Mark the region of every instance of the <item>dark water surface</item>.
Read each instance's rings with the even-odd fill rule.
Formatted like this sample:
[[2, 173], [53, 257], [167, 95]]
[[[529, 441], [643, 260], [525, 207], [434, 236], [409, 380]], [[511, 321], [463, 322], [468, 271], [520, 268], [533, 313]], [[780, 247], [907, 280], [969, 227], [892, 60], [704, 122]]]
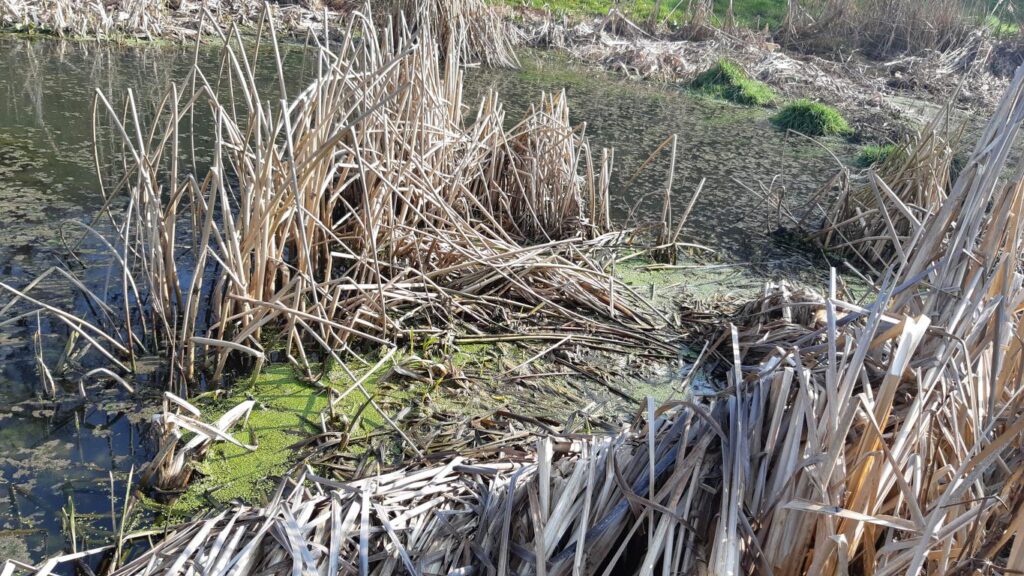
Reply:
[[[786, 261], [787, 253], [770, 242], [766, 233], [775, 213], [733, 179], [755, 189], [774, 183], [794, 209], [801, 209], [812, 192], [836, 171], [836, 163], [821, 146], [788, 140], [768, 124], [768, 112], [737, 107], [692, 96], [675, 88], [634, 82], [572, 64], [549, 54], [527, 54], [521, 71], [470, 71], [468, 103], [490, 88], [500, 91], [511, 123], [522, 117], [541, 92], [566, 89], [574, 123], [585, 122], [596, 153], [603, 147], [615, 148], [614, 199], [621, 219], [636, 205], [638, 222], [659, 214], [668, 161], [665, 153], [627, 187], [636, 169], [668, 135], [680, 135], [674, 203], [680, 214], [701, 177], [708, 180], [687, 228], [686, 240], [711, 246], [726, 260]], [[142, 115], [150, 114], [171, 84], [185, 80], [194, 58], [191, 48], [115, 46], [0, 36], [0, 282], [20, 288], [65, 257], [64, 241], [75, 242], [82, 230], [64, 221], [91, 222], [102, 202], [97, 181], [114, 182], [120, 144], [107, 123], [100, 121], [96, 146], [102, 162], [94, 161], [93, 106], [96, 87], [119, 107], [130, 90]], [[65, 515], [74, 510], [79, 534], [86, 533], [89, 545], [101, 544], [111, 528], [111, 492], [119, 512], [129, 470], [151, 456], [144, 436], [145, 408], [154, 403], [99, 386], [90, 386], [88, 402], [69, 400], [58, 406], [41, 401], [41, 386], [33, 358], [36, 318], [0, 327], [0, 556], [32, 561], [66, 549]], [[84, 309], [83, 299], [57, 280], [43, 282], [33, 293], [43, 301], [68, 309]], [[50, 366], [60, 358], [66, 331], [41, 318], [44, 356]], [[299, 88], [309, 62], [299, 46], [286, 51], [289, 82]], [[217, 50], [202, 50], [198, 64], [210, 76], [220, 67]], [[273, 90], [269, 58], [257, 74]], [[153, 375], [138, 385], [159, 394], [159, 378]], [[849, 146], [834, 141], [826, 144], [842, 157], [850, 155]], [[65, 382], [70, 399], [78, 382]], [[104, 268], [99, 266], [95, 283], [102, 285]], [[0, 291], [0, 308], [11, 298]]]

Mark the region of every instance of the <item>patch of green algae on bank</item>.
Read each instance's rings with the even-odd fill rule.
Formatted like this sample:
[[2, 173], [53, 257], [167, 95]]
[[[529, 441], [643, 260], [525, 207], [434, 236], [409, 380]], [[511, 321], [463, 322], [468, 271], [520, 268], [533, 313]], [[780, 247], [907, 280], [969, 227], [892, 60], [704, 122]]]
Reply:
[[713, 264], [704, 265], [689, 261], [682, 261], [675, 267], [659, 265], [641, 258], [636, 258], [617, 263], [614, 272], [616, 277], [625, 284], [649, 300], [657, 307], [663, 309], [679, 296], [684, 295], [701, 299], [724, 295], [743, 296], [755, 295], [763, 284], [765, 278], [751, 271], [745, 265]]
[[[231, 432], [241, 443], [258, 445], [254, 452], [222, 441], [214, 444], [203, 461], [197, 464], [198, 475], [183, 495], [167, 510], [172, 517], [188, 516], [203, 508], [236, 501], [257, 505], [262, 503], [277, 484], [279, 477], [287, 472], [292, 465], [296, 451], [290, 447], [320, 430], [320, 416], [328, 407], [327, 389], [299, 381], [289, 365], [273, 365], [248, 383], [236, 386], [228, 396], [215, 402], [200, 403], [205, 419], [212, 421], [231, 408], [249, 399], [255, 400], [256, 404], [244, 428], [235, 427]], [[366, 399], [359, 391], [352, 391], [336, 407], [337, 412], [351, 416], [359, 413], [358, 427], [352, 432], [359, 434], [371, 431], [384, 424], [384, 418], [371, 406], [364, 406]], [[378, 385], [372, 375], [363, 386], [373, 396]]]
[[[321, 431], [321, 415], [328, 411], [328, 387], [343, 393], [352, 382], [342, 367], [334, 366], [319, 384], [304, 383], [288, 365], [272, 365], [256, 377], [238, 381], [225, 398], [196, 401], [205, 421], [212, 421], [241, 402], [252, 399], [257, 403], [245, 425], [237, 425], [230, 431], [240, 442], [259, 446], [252, 452], [225, 442], [214, 443], [204, 460], [196, 464], [196, 473], [187, 491], [170, 506], [159, 508], [166, 521], [173, 523], [234, 502], [263, 505], [283, 477], [295, 466], [302, 450], [291, 447]], [[538, 351], [511, 343], [467, 336], [455, 346], [429, 338], [412, 348], [402, 349], [365, 380], [364, 386], [382, 411], [394, 417], [405, 407], [422, 416], [431, 412], [458, 415], [482, 414], [501, 407], [518, 412], [529, 406], [530, 413], [561, 419], [578, 407], [579, 386], [595, 386], [588, 383], [571, 383], [562, 376], [507, 382], [505, 376]], [[356, 454], [366, 449], [374, 432], [389, 425], [358, 389], [353, 391], [334, 407], [341, 421], [353, 424], [347, 451]], [[641, 292], [640, 285], [655, 284], [664, 288], [681, 279], [694, 277], [691, 272], [643, 270], [647, 262], [630, 262], [617, 267], [617, 274]], [[422, 381], [404, 376], [392, 368], [400, 364], [406, 372], [424, 373], [425, 365], [445, 365], [447, 375], [441, 382]], [[672, 390], [661, 381], [674, 376], [667, 373], [636, 392], [661, 398]], [[383, 355], [382, 350], [376, 358], [367, 358], [368, 365], [349, 362], [346, 366], [356, 378], [362, 378]], [[541, 359], [532, 366], [537, 372], [559, 372], [565, 368]], [[419, 432], [409, 428], [406, 432], [414, 436]]]
[[257, 444], [257, 449], [252, 451], [224, 442], [214, 444], [204, 460], [197, 464], [197, 471], [201, 475], [171, 507], [171, 515], [187, 515], [213, 503], [218, 504], [239, 500], [252, 504], [259, 504], [276, 484], [276, 477], [287, 472], [293, 451], [288, 448], [316, 430], [320, 412], [327, 407], [326, 391], [298, 381], [289, 366], [274, 366], [254, 379], [253, 385], [237, 387], [231, 394], [214, 405], [216, 410], [211, 412], [207, 406], [202, 406], [205, 418], [212, 421], [232, 407], [250, 398], [257, 401], [244, 430], [235, 429], [231, 432], [240, 442]]
[[[214, 444], [203, 461], [196, 465], [196, 475], [186, 492], [164, 511], [169, 520], [187, 518], [204, 509], [239, 501], [252, 505], [263, 504], [281, 478], [296, 462], [295, 444], [321, 431], [321, 414], [328, 410], [327, 386], [344, 393], [352, 383], [344, 368], [334, 367], [318, 386], [300, 381], [289, 365], [273, 365], [249, 381], [240, 380], [227, 397], [214, 401], [198, 402], [205, 421], [213, 421], [239, 403], [252, 399], [257, 403], [244, 427], [238, 425], [230, 431], [241, 443], [258, 445], [254, 452], [222, 441]], [[454, 411], [482, 400], [478, 397], [456, 397], [431, 385], [400, 378], [391, 371], [392, 366], [411, 356], [408, 350], [397, 353], [364, 381], [363, 386], [384, 411], [411, 404], [423, 407], [426, 396], [435, 410]], [[336, 414], [352, 424], [350, 452], [357, 453], [364, 449], [358, 441], [387, 424], [385, 419], [357, 388], [335, 405]], [[451, 355], [449, 362], [457, 370], [474, 369], [486, 372], [497, 362], [491, 353], [495, 346], [485, 344], [460, 345]], [[373, 365], [361, 366], [353, 362], [346, 367], [357, 379], [365, 376]], [[388, 373], [395, 377], [395, 382], [381, 381]], [[424, 349], [420, 355], [429, 357]]]

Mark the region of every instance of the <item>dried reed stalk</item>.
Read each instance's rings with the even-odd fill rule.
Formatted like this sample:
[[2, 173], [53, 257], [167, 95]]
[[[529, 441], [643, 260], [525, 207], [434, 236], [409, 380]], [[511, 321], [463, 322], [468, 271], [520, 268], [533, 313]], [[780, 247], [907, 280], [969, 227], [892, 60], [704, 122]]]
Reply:
[[462, 62], [480, 62], [488, 66], [516, 68], [520, 65], [513, 47], [520, 41], [521, 32], [497, 13], [483, 0], [388, 0], [382, 4], [390, 4], [389, 11], [376, 9], [379, 13], [390, 14], [395, 22], [399, 15], [403, 15], [417, 26], [430, 26], [443, 52], [450, 42], [455, 42]]
[[868, 173], [868, 184], [852, 187], [849, 178], [836, 178], [843, 185], [839, 197], [827, 208], [820, 228], [812, 233], [826, 249], [852, 258], [857, 266], [862, 266], [876, 276], [897, 262], [905, 263], [908, 257], [906, 247], [913, 247], [908, 242], [920, 232], [924, 221], [942, 205], [952, 184], [954, 152], [963, 129], [951, 127], [947, 111], [942, 111], [921, 131], [913, 142], [900, 146], [880, 165]]

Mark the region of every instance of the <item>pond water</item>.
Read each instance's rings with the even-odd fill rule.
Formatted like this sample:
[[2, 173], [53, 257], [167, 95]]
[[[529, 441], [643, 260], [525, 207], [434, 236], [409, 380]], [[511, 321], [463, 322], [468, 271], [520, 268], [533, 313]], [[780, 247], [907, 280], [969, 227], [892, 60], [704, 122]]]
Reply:
[[[472, 70], [468, 76], [469, 103], [489, 88], [500, 91], [511, 123], [522, 117], [541, 92], [566, 89], [574, 123], [585, 123], [595, 149], [615, 148], [616, 170], [612, 185], [618, 217], [625, 219], [635, 205], [639, 223], [659, 213], [668, 163], [664, 153], [631, 183], [634, 172], [666, 137], [678, 133], [679, 145], [673, 200], [679, 215], [702, 177], [708, 180], [686, 230], [686, 239], [716, 249], [723, 260], [767, 262], [784, 271], [793, 253], [769, 241], [769, 223], [775, 222], [774, 211], [743, 187], [784, 189], [787, 203], [796, 209], [838, 168], [827, 147], [843, 159], [851, 154], [851, 147], [833, 140], [820, 145], [787, 139], [769, 125], [767, 111], [742, 108], [693, 96], [677, 88], [631, 81], [576, 65], [548, 53], [528, 53], [520, 71]], [[117, 175], [118, 142], [109, 127], [101, 122], [94, 145], [92, 108], [96, 87], [117, 104], [131, 91], [141, 111], [152, 110], [171, 83], [185, 78], [194, 59], [190, 48], [117, 46], [0, 36], [0, 282], [19, 288], [66, 257], [65, 242], [74, 242], [82, 228], [61, 224], [66, 221], [90, 222], [102, 203], [97, 179], [110, 183]], [[112, 388], [90, 387], [87, 401], [43, 402], [31, 339], [37, 328], [35, 316], [0, 328], [0, 556], [32, 561], [63, 550], [67, 544], [64, 515], [74, 510], [78, 532], [95, 545], [109, 533], [111, 509], [120, 510], [129, 470], [151, 456], [144, 435], [146, 396], [128, 398]], [[80, 310], [86, 303], [55, 279], [42, 283], [33, 294], [55, 305]], [[61, 357], [62, 330], [41, 318], [43, 354], [49, 365]], [[308, 62], [300, 46], [285, 50], [289, 82], [301, 85]], [[199, 52], [199, 65], [210, 74], [219, 69], [218, 51], [211, 49]], [[155, 375], [138, 384], [159, 395], [159, 377]], [[0, 309], [10, 299], [9, 294], [0, 293]], [[269, 79], [273, 72], [269, 67], [257, 72]], [[71, 399], [78, 383], [67, 383]]]

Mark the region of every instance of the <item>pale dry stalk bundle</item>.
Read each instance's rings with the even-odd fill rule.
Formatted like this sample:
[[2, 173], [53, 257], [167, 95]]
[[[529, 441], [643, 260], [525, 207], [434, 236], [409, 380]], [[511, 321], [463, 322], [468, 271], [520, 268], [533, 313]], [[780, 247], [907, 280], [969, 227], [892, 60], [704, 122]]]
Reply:
[[[739, 357], [740, 340], [734, 331], [737, 364], [748, 366], [744, 385], [731, 398], [731, 427], [757, 431], [731, 455], [732, 466], [742, 466], [744, 494], [735, 501], [757, 533], [757, 546], [735, 540], [750, 564], [762, 560], [777, 574], [872, 572], [878, 574], [958, 573], [985, 566], [994, 573], [1011, 574], [1024, 567], [1021, 478], [1024, 419], [1021, 402], [1021, 341], [1018, 337], [1024, 292], [1020, 270], [1024, 188], [1018, 176], [1009, 184], [999, 181], [1024, 116], [1024, 73], [1021, 69], [963, 171], [937, 209], [922, 213], [920, 227], [900, 240], [901, 257], [889, 267], [876, 302], [865, 308], [839, 299], [834, 282], [827, 300], [817, 306], [821, 319], [764, 357]], [[941, 186], [946, 172], [921, 174], [921, 186]]]
[[[528, 316], [532, 326], [571, 324], [578, 330], [605, 330], [641, 344], [651, 340], [638, 326], [650, 326], [635, 309], [635, 299], [583, 253], [615, 238], [608, 234], [608, 162], [596, 165], [581, 129], [569, 127], [564, 95], [548, 96], [514, 130], [504, 130], [504, 112], [495, 94], [484, 99], [471, 123], [462, 99], [464, 37], [451, 36], [446, 46], [438, 46], [429, 23], [399, 20], [378, 29], [370, 16], [356, 14], [339, 47], [319, 50], [318, 75], [308, 87], [292, 95], [284, 80], [264, 98], [252, 77], [254, 66], [235, 29], [227, 33], [223, 59], [228, 75], [214, 83], [197, 70], [181, 86], [195, 86], [190, 93], [175, 85], [147, 129], [130, 94], [123, 113], [100, 93], [97, 97], [126, 143], [127, 177], [117, 189], [104, 191], [112, 210], [114, 239], [107, 244], [120, 267], [123, 292], [134, 296], [110, 317], [122, 319], [117, 333], [76, 325], [75, 330], [102, 334], [89, 344], [112, 360], [133, 354], [142, 344], [165, 351], [172, 365], [175, 390], [183, 391], [201, 362], [217, 380], [232, 357], [253, 359], [257, 371], [264, 361], [263, 342], [268, 330], [284, 341], [287, 358], [312, 378], [319, 374], [321, 359], [342, 360], [365, 344], [391, 346], [411, 333], [432, 334], [465, 322], [476, 332], [520, 326]], [[181, 128], [200, 106], [209, 107], [214, 120], [212, 160], [204, 163]], [[15, 300], [29, 297], [15, 289]]]
[[513, 48], [519, 43], [521, 33], [483, 0], [389, 0], [391, 7], [390, 12], [377, 8], [378, 14], [390, 14], [396, 22], [401, 15], [418, 27], [429, 27], [443, 51], [451, 42], [458, 48], [457, 53], [462, 62], [476, 62], [495, 67], [517, 68], [520, 64]]
[[1, 0], [0, 5], [0, 28], [12, 28], [19, 31], [39, 31], [65, 37], [112, 39], [128, 37], [150, 39], [162, 38], [175, 40], [200, 36], [218, 36], [220, 26], [226, 27], [235, 24], [256, 28], [265, 9], [270, 8], [279, 27], [299, 36], [311, 33], [322, 38], [331, 32], [339, 16], [326, 10], [315, 0], [303, 0], [268, 4], [263, 0]]
[[60, 35], [87, 37], [107, 37], [118, 34], [158, 37], [162, 35], [168, 19], [168, 11], [160, 0], [122, 0], [112, 3], [95, 0], [4, 0], [0, 5], [0, 25], [7, 27], [31, 27], [53, 32]]
[[936, 116], [911, 142], [895, 148], [882, 163], [868, 172], [866, 184], [853, 185], [848, 178], [839, 178], [843, 188], [836, 200], [827, 208], [820, 228], [811, 234], [829, 251], [851, 257], [856, 266], [862, 267], [876, 277], [894, 263], [905, 263], [908, 257], [904, 247], [921, 229], [928, 216], [942, 205], [952, 184], [956, 146], [963, 128], [951, 127], [947, 110]]

